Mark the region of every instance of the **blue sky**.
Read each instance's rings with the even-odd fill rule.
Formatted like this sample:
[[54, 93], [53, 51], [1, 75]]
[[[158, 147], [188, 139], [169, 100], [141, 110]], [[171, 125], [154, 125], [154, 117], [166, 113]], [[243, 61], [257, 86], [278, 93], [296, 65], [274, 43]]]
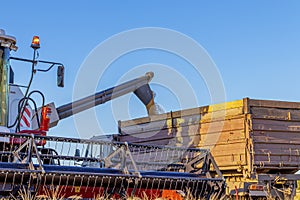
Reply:
[[[39, 35], [41, 40], [40, 59], [58, 61], [64, 63], [66, 70], [65, 88], [56, 88], [55, 70], [45, 74], [37, 74], [33, 84], [33, 89], [39, 89], [44, 93], [48, 102], [54, 101], [56, 105], [62, 105], [72, 100], [74, 82], [81, 65], [93, 49], [102, 42], [114, 35], [132, 29], [147, 27], [159, 27], [174, 30], [186, 35], [201, 45], [209, 54], [219, 70], [226, 91], [226, 102], [246, 97], [264, 99], [272, 99], [292, 101], [300, 101], [300, 93], [298, 92], [300, 68], [299, 54], [300, 50], [300, 1], [202, 1], [77, 1], [54, 1], [45, 2], [37, 1], [6, 1], [1, 7], [0, 28], [5, 29], [7, 34], [16, 36], [19, 49], [13, 56], [32, 58], [32, 51], [29, 47], [33, 35]], [[136, 51], [122, 56], [113, 62], [104, 76], [96, 87], [100, 90], [115, 85], [123, 74], [138, 66], [150, 63], [156, 63], [168, 66], [181, 74], [191, 85], [197, 97], [197, 104], [185, 106], [192, 107], [210, 104], [211, 100], [203, 77], [195, 75], [191, 65], [178, 56], [163, 51], [147, 49], [142, 51]], [[157, 98], [158, 103], [162, 105], [166, 111], [181, 109], [180, 100], [169, 90], [158, 85], [153, 85]], [[112, 114], [112, 105], [108, 103], [97, 108], [96, 111], [104, 133], [112, 133], [117, 131], [116, 119]], [[60, 122], [58, 127], [54, 128], [49, 134], [55, 135], [78, 136], [72, 118]], [[28, 82], [30, 66], [25, 64], [13, 62], [12, 65], [15, 72], [16, 82], [24, 84]], [[132, 95], [129, 105], [130, 115], [134, 117], [145, 116], [146, 112], [143, 106]], [[86, 126], [91, 135], [99, 134]], [[163, 75], [155, 74], [163, 78]]]

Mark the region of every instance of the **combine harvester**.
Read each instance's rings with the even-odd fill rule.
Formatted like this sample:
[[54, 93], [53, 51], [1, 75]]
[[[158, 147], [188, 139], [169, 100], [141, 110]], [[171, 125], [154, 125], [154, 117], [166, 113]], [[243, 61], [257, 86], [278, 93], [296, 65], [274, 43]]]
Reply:
[[[148, 83], [154, 75], [150, 72], [141, 77], [68, 104], [56, 108], [53, 102], [45, 105], [44, 95], [39, 91], [30, 91], [30, 86], [36, 72], [47, 72], [57, 65], [57, 86], [64, 87], [64, 66], [60, 63], [40, 60], [36, 59], [37, 50], [40, 46], [38, 37], [34, 37], [31, 46], [34, 50], [33, 59], [10, 57], [10, 50], [17, 50], [15, 37], [5, 35], [4, 31], [0, 29], [0, 76], [1, 80], [0, 107], [0, 195], [4, 197], [18, 196], [22, 193], [31, 198], [40, 195], [46, 195], [56, 190], [57, 198], [62, 197], [66, 198], [74, 195], [88, 199], [103, 197], [118, 199], [133, 196], [150, 199], [161, 197], [168, 199], [182, 199], [192, 197], [196, 199], [219, 199], [223, 196], [225, 189], [225, 181], [209, 151], [193, 148], [160, 146], [156, 145], [149, 146], [124, 142], [110, 142], [82, 139], [46, 136], [47, 131], [52, 127], [57, 125], [58, 121], [90, 108], [126, 94], [133, 92], [145, 105], [149, 114], [155, 114], [151, 108], [154, 104], [153, 94]], [[13, 83], [13, 72], [10, 66], [10, 60], [14, 60], [31, 63], [31, 75], [29, 83], [25, 88], [25, 96], [19, 86]], [[38, 108], [31, 94], [39, 94], [42, 98], [42, 106]], [[38, 62], [51, 65], [48, 69], [36, 69]]]

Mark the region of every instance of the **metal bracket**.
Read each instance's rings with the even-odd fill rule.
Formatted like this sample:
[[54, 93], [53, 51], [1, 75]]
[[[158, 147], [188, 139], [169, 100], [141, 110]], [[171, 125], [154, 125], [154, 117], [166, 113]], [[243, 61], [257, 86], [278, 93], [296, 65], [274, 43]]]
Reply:
[[[141, 177], [141, 175], [137, 168], [136, 163], [134, 160], [127, 142], [125, 142], [125, 147], [124, 145], [120, 147], [104, 159], [105, 167], [108, 168], [120, 168], [125, 174], [129, 174], [131, 173], [139, 177]], [[127, 166], [128, 162], [132, 164], [134, 169], [134, 172], [129, 172]], [[116, 163], [116, 161], [113, 161], [113, 158], [118, 154], [120, 155], [120, 159], [121, 159], [119, 163]], [[129, 161], [127, 161], [128, 159], [126, 158], [129, 158]], [[116, 164], [114, 165], [115, 162]]]
[[[224, 179], [224, 178], [216, 163], [211, 154], [207, 149], [207, 152], [201, 154], [197, 156], [191, 160], [187, 163], [185, 165], [186, 172], [191, 173], [189, 172], [197, 171], [198, 174], [204, 172], [207, 177], [210, 178], [212, 177], [210, 173], [210, 165], [212, 165], [218, 176], [220, 178]], [[202, 168], [198, 169], [195, 166], [201, 163], [201, 162], [203, 163]]]
[[[24, 164], [28, 164], [30, 170], [36, 170], [33, 164], [32, 158], [34, 152], [35, 154], [39, 165], [37, 169], [42, 171], [43, 174], [44, 172], [44, 171], [37, 146], [34, 139], [34, 135], [32, 133], [31, 138], [27, 138], [27, 139], [20, 147], [13, 151], [12, 152], [14, 158], [13, 162], [19, 162]], [[26, 157], [22, 158], [20, 155], [25, 147], [27, 147], [27, 153]]]

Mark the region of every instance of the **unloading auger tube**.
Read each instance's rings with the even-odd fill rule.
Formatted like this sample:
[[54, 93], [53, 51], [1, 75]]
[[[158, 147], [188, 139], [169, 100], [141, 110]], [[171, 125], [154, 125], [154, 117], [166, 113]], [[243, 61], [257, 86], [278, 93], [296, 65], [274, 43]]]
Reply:
[[106, 102], [131, 92], [134, 92], [138, 98], [142, 101], [147, 108], [148, 113], [150, 108], [153, 104], [153, 93], [150, 88], [148, 84], [154, 76], [154, 72], [147, 72], [144, 76], [124, 83], [120, 85], [101, 91], [95, 94], [67, 104], [59, 107], [57, 109], [60, 119], [66, 118], [72, 115], [88, 109]]
[[[155, 74], [152, 72], [147, 72], [145, 75], [127, 82], [121, 84], [111, 88], [101, 91], [89, 96], [75, 101], [61, 106], [56, 108], [53, 102], [47, 105], [51, 108], [50, 121], [50, 127], [53, 127], [57, 125], [58, 121], [66, 118], [83, 111], [96, 106], [124, 95], [133, 92], [139, 98], [146, 107], [147, 111], [149, 115], [155, 114], [154, 103], [154, 97], [153, 92], [150, 87], [149, 84]], [[39, 128], [36, 123], [35, 124], [36, 119], [32, 119], [32, 127], [34, 130]]]
[[[162, 146], [154, 146], [112, 142], [96, 140], [42, 136], [21, 134], [7, 134], [3, 133], [2, 136], [8, 139], [20, 143], [10, 152], [4, 151], [0, 151], [0, 195], [9, 192], [17, 195], [20, 190], [30, 191], [34, 194], [43, 195], [51, 190], [58, 189], [65, 199], [73, 195], [77, 195], [83, 198], [96, 198], [98, 195], [116, 199], [132, 196], [141, 197], [145, 195], [150, 199], [154, 199], [158, 197], [176, 199], [182, 199], [182, 194], [185, 198], [196, 199], [220, 199], [224, 195], [225, 187], [225, 181], [208, 149], [185, 148]], [[37, 143], [42, 140], [47, 142], [43, 149], [39, 149]], [[9, 157], [10, 162], [2, 162], [2, 156]], [[168, 197], [171, 193], [173, 197]]]

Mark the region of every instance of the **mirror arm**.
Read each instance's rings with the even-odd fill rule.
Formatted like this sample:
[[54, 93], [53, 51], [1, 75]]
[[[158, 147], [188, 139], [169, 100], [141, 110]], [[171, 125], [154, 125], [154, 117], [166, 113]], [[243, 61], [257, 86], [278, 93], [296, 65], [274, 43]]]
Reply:
[[36, 69], [36, 71], [43, 72], [47, 72], [51, 69], [54, 68], [52, 67], [56, 65], [54, 64], [53, 64], [47, 69]]
[[50, 64], [52, 65], [47, 69], [36, 69], [36, 71], [44, 72], [48, 72], [50, 70], [56, 65], [62, 65], [63, 67], [63, 64], [62, 63], [58, 63], [49, 61], [37, 60], [37, 63], [41, 63]]

